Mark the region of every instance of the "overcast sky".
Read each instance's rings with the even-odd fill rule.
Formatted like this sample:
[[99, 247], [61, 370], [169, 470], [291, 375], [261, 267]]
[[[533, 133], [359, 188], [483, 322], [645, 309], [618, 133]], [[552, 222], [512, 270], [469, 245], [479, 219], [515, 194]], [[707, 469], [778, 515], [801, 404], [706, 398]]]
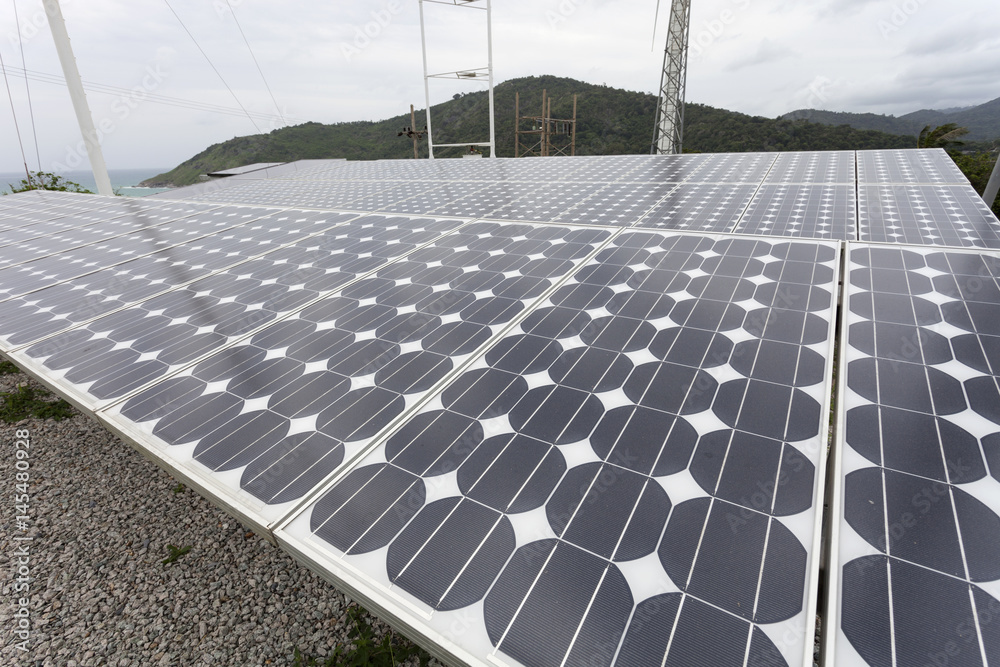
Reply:
[[[238, 111], [240, 104], [257, 115], [257, 129], [280, 127], [279, 110], [288, 123], [376, 120], [398, 115], [424, 100], [417, 0], [62, 0], [63, 11], [84, 81], [125, 90], [132, 89]], [[1000, 15], [996, 0], [693, 0], [687, 100], [770, 117], [803, 107], [899, 114], [921, 109], [974, 105], [1000, 96]], [[494, 0], [494, 54], [497, 82], [533, 74], [553, 74], [626, 89], [653, 92], [659, 84], [669, 0], [664, 0], [653, 48], [654, 0]], [[87, 94], [95, 121], [111, 131], [102, 139], [109, 168], [173, 167], [212, 144], [258, 131], [247, 117], [159, 104], [132, 92]], [[426, 4], [432, 71], [472, 68], [485, 64], [485, 31], [481, 13], [465, 8]], [[42, 170], [88, 162], [77, 150], [79, 132], [66, 87], [32, 78], [30, 84]], [[61, 71], [40, 0], [16, 0], [27, 70], [61, 77]], [[22, 169], [10, 103], [5, 98], [0, 106], [0, 172]], [[22, 66], [12, 4], [0, 3], [0, 53], [9, 72]], [[38, 167], [23, 77], [8, 76], [29, 166]], [[277, 111], [234, 21], [234, 11], [278, 103]], [[240, 101], [231, 95], [167, 5], [172, 6]], [[432, 84], [432, 104], [446, 99], [456, 90], [448, 82]], [[464, 90], [484, 89], [472, 82]]]

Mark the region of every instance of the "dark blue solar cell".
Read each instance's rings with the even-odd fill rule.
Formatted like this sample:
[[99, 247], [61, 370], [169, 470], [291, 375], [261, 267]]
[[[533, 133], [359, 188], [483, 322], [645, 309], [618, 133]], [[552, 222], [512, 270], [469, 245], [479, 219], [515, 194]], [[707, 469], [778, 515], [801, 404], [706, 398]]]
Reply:
[[458, 482], [463, 494], [501, 512], [512, 514], [528, 511], [541, 506], [549, 496], [566, 469], [566, 463], [558, 449], [535, 439], [516, 434], [508, 434], [488, 439], [477, 447], [459, 469]]
[[628, 561], [643, 557], [654, 551], [671, 508], [671, 503], [666, 493], [659, 484], [647, 477], [616, 466], [598, 463], [588, 463], [574, 468], [568, 471], [546, 505], [546, 512], [550, 525], [555, 533], [565, 540], [603, 557], [617, 561]]
[[755, 380], [734, 380], [723, 384], [719, 389], [713, 408], [716, 415], [728, 426], [768, 438], [790, 442], [797, 442], [814, 437], [819, 433], [822, 408], [816, 400], [799, 389]]
[[313, 533], [341, 551], [351, 554], [367, 553], [384, 547], [396, 536], [425, 503], [425, 485], [419, 477], [388, 464], [377, 464], [356, 469], [328, 492], [316, 503], [310, 518], [310, 526]]
[[695, 368], [669, 363], [656, 362], [637, 367], [624, 386], [625, 395], [636, 404], [677, 415], [695, 414], [710, 408], [718, 388], [716, 380], [706, 373]]
[[215, 429], [200, 440], [194, 451], [194, 458], [214, 471], [225, 471], [243, 467], [266, 452], [287, 435], [289, 428], [289, 422], [286, 418], [266, 410], [257, 412], [245, 413], [219, 424]]
[[196, 441], [213, 431], [218, 425], [240, 414], [244, 403], [240, 398], [228, 393], [216, 393], [197, 397], [179, 406], [160, 420], [154, 428], [153, 434], [171, 445], [178, 445]]
[[395, 465], [421, 476], [435, 476], [449, 473], [457, 469], [482, 442], [484, 437], [483, 428], [477, 420], [446, 410], [418, 414], [389, 439], [386, 445], [386, 458]]
[[534, 311], [521, 323], [521, 327], [524, 332], [551, 339], [561, 339], [580, 335], [592, 321], [590, 316], [575, 309], [559, 307], [545, 308]]
[[390, 580], [431, 607], [442, 610], [457, 609], [471, 605], [483, 598], [516, 546], [514, 531], [508, 519], [497, 512], [461, 498], [448, 498], [425, 506], [390, 545], [386, 561], [386, 569]]
[[623, 641], [616, 664], [625, 667], [639, 667], [643, 665], [658, 665], [662, 664], [668, 648], [683, 595], [678, 593], [670, 593], [647, 599], [638, 604]]
[[350, 391], [332, 403], [321, 412], [317, 420], [317, 429], [322, 432], [342, 442], [348, 443], [363, 440], [374, 436], [403, 412], [405, 408], [405, 399], [397, 393], [378, 387], [369, 387]]
[[486, 360], [489, 365], [498, 369], [521, 375], [529, 375], [547, 370], [559, 357], [564, 350], [559, 343], [553, 340], [533, 335], [524, 334], [504, 338], [487, 353]]
[[605, 461], [646, 475], [659, 476], [672, 475], [686, 468], [699, 435], [690, 424], [682, 418], [649, 408], [638, 406], [627, 406], [607, 411], [590, 439], [592, 449]]
[[655, 335], [648, 349], [657, 357], [665, 361], [697, 368], [713, 368], [727, 363], [733, 351], [733, 342], [725, 335], [706, 330], [684, 327], [677, 327], [662, 330]]
[[987, 474], [976, 438], [961, 428], [944, 419], [925, 414], [883, 406], [865, 405], [848, 411], [846, 420], [847, 442], [853, 449], [877, 465], [948, 483], [964, 484], [981, 479]]
[[735, 346], [730, 363], [738, 372], [747, 377], [790, 386], [803, 387], [815, 385], [824, 381], [826, 373], [826, 360], [818, 353], [805, 347], [772, 341], [745, 341]]
[[506, 414], [528, 391], [527, 381], [517, 375], [500, 370], [490, 368], [466, 372], [447, 387], [441, 397], [444, 407], [473, 418], [479, 419], [487, 415], [495, 416]]
[[318, 484], [338, 467], [344, 460], [344, 448], [341, 443], [321, 433], [311, 432], [287, 437], [253, 460], [244, 470], [241, 480], [241, 488], [268, 504], [279, 504], [296, 500]]
[[633, 367], [632, 362], [624, 355], [613, 351], [590, 347], [566, 350], [549, 368], [549, 375], [553, 381], [561, 385], [589, 392], [600, 393], [621, 388], [631, 372]]
[[380, 387], [403, 394], [409, 394], [429, 390], [453, 368], [452, 360], [446, 356], [426, 351], [418, 351], [401, 355], [395, 358], [378, 371], [375, 377], [375, 383]]
[[[634, 602], [625, 578], [617, 568], [606, 561], [570, 545], [551, 539], [525, 545], [517, 550], [486, 597], [484, 615], [486, 629], [492, 643], [504, 653], [526, 665], [560, 665], [572, 646], [573, 664], [610, 665], [633, 608]], [[581, 626], [587, 628], [586, 641], [579, 654], [573, 642], [581, 635]]]
[[550, 444], [559, 445], [575, 443], [587, 439], [605, 412], [604, 406], [596, 396], [587, 392], [567, 387], [550, 385], [535, 388], [527, 392], [511, 411], [509, 417], [512, 427], [518, 432]]

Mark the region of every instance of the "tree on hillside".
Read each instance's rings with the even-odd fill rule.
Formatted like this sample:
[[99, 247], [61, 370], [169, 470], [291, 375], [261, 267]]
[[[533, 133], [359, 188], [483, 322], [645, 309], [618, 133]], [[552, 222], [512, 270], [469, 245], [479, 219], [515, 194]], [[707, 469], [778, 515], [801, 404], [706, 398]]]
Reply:
[[955, 123], [949, 123], [932, 129], [928, 124], [920, 133], [918, 137], [918, 148], [944, 148], [945, 150], [956, 149], [964, 145], [964, 142], [959, 140], [959, 138], [968, 134], [970, 129], [964, 127], [960, 127]]

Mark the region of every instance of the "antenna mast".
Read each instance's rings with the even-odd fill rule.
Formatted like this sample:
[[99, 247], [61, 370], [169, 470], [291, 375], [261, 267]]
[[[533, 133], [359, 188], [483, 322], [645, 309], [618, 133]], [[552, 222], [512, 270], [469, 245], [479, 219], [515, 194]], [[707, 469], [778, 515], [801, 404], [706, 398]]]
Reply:
[[654, 146], [654, 152], [662, 154], [678, 154], [682, 152], [684, 116], [684, 104], [686, 80], [691, 0], [671, 0], [671, 7], [663, 71], [659, 95], [659, 105], [658, 136]]
[[[434, 149], [448, 147], [468, 147], [473, 146], [490, 147], [490, 158], [496, 158], [495, 137], [494, 89], [493, 52], [492, 41], [492, 0], [419, 0], [426, 106], [429, 158], [435, 159]], [[487, 34], [487, 66], [478, 68], [431, 74], [428, 65], [427, 37], [425, 28], [424, 7], [425, 3], [439, 4], [485, 11]], [[470, 81], [486, 81], [488, 86], [490, 138], [488, 142], [466, 142], [454, 144], [438, 144], [434, 142], [434, 130], [431, 120], [430, 78]]]

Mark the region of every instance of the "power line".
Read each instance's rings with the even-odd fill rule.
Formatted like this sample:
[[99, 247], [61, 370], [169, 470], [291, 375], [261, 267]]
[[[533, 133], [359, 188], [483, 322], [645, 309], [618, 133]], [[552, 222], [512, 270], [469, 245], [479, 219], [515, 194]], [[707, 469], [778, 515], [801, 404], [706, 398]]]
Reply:
[[255, 65], [274, 104], [275, 108], [282, 120], [285, 125], [282, 112], [274, 96], [263, 72], [258, 62], [243, 30], [232, 6], [230, 0], [226, 0], [235, 22], [252, 58]]
[[[36, 157], [39, 173], [41, 170], [40, 154], [38, 142], [36, 124], [34, 116], [30, 88], [27, 77], [25, 77], [25, 84], [33, 137], [36, 150]], [[24, 53], [23, 42], [17, 9], [16, 0], [12, 0], [15, 19], [15, 24], [18, 34], [18, 39], [22, 63], [22, 68], [26, 69], [26, 61]]]
[[11, 90], [8, 79], [6, 75], [6, 69], [3, 62], [2, 53], [0, 51], [0, 66], [4, 71], [4, 78], [12, 112], [16, 132], [20, 148], [28, 182], [30, 186], [31, 180], [30, 170], [28, 168], [23, 143], [21, 137]]
[[235, 93], [229, 85], [190, 31], [170, 4], [168, 0], [164, 0], [164, 2], [181, 25], [185, 32], [187, 33], [206, 60], [235, 100], [238, 106], [242, 109], [246, 116], [252, 123], [259, 134], [262, 133], [257, 123], [239, 100]]
[[[90, 92], [121, 97], [134, 98], [138, 95], [145, 101], [163, 105], [240, 117], [246, 117], [244, 110], [210, 103], [166, 96], [144, 91], [140, 91], [110, 85], [84, 81], [84, 87]], [[12, 67], [5, 69], [5, 73], [11, 76], [31, 79], [43, 83], [65, 86], [65, 80], [59, 76], [38, 71]], [[264, 122], [273, 122], [279, 120], [290, 120], [294, 122], [308, 122], [303, 119], [291, 117], [280, 117], [270, 114], [255, 112], [248, 112], [253, 116]]]

